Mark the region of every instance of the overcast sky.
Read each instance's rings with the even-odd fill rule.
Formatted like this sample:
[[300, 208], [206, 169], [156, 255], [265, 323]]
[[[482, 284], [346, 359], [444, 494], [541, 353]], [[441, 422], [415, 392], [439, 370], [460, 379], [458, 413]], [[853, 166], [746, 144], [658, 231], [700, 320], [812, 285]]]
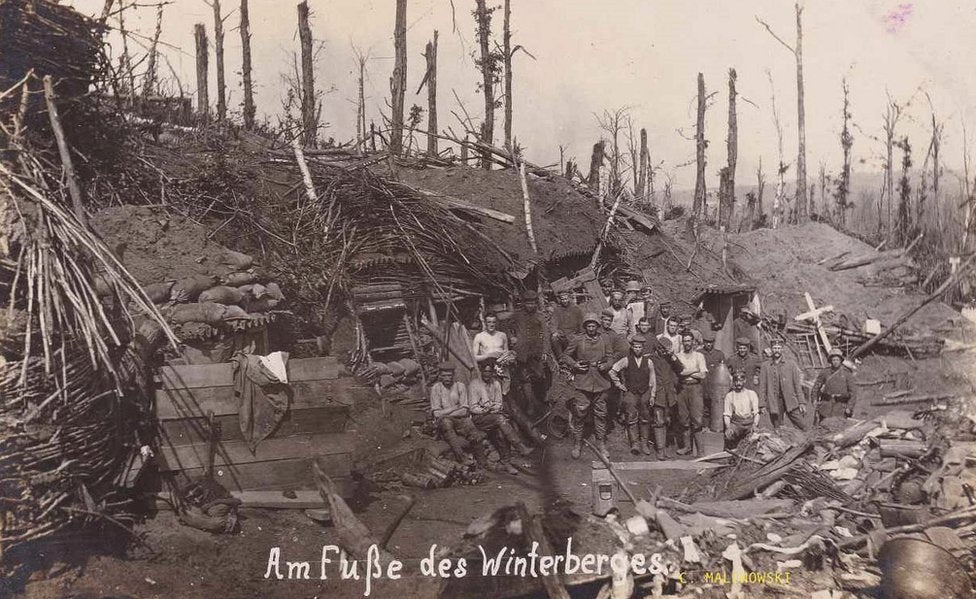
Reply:
[[[793, 4], [785, 0], [513, 0], [513, 44], [523, 44], [536, 58], [519, 53], [514, 61], [514, 134], [536, 163], [558, 162], [560, 144], [586, 168], [592, 143], [601, 135], [594, 114], [628, 105], [636, 127], [647, 127], [652, 158], [674, 173], [676, 189], [694, 186], [693, 131], [697, 72], [703, 72], [708, 90], [717, 92], [707, 115], [709, 188], [717, 187], [717, 171], [725, 161], [728, 68], [737, 69], [739, 102], [739, 183], [752, 183], [760, 157], [769, 174], [778, 159], [767, 69], [772, 78], [784, 133], [785, 161], [796, 162], [796, 86], [794, 57], [755, 21], [758, 15], [791, 45], [795, 35]], [[930, 116], [927, 91], [938, 118], [946, 122], [942, 155], [949, 169], [962, 167], [962, 121], [976, 131], [976, 36], [976, 4], [951, 0], [815, 0], [803, 12], [808, 175], [812, 181], [822, 161], [835, 173], [840, 166], [841, 78], [848, 76], [855, 129], [856, 172], [879, 171], [881, 143], [867, 136], [880, 135], [886, 92], [901, 103], [914, 98], [899, 133], [909, 135], [919, 166], [928, 147]], [[310, 0], [312, 34], [321, 46], [316, 65], [316, 85], [324, 94], [322, 114], [331, 127], [323, 135], [345, 141], [355, 135], [356, 64], [353, 47], [370, 54], [366, 88], [368, 118], [380, 122], [378, 111], [389, 96], [395, 0]], [[473, 119], [480, 120], [484, 108], [476, 87], [480, 77], [470, 53], [476, 49], [471, 1], [447, 0], [408, 0], [408, 105], [426, 106], [426, 92], [414, 96], [424, 71], [423, 48], [435, 29], [439, 31], [438, 88], [440, 125], [460, 130], [451, 110], [461, 114], [454, 91]], [[249, 0], [258, 116], [281, 114], [282, 75], [292, 70], [292, 54], [298, 50], [295, 1]], [[163, 13], [163, 50], [188, 93], [195, 89], [192, 26], [203, 21], [212, 37], [213, 12], [204, 0], [172, 0]], [[236, 1], [224, 0], [226, 61], [230, 108], [240, 110], [240, 42]], [[140, 8], [126, 13], [126, 25], [147, 38], [155, 26], [155, 8]], [[83, 13], [98, 14], [105, 0], [68, 0]], [[142, 54], [146, 40], [130, 41], [130, 52]], [[500, 41], [502, 18], [499, 10], [492, 26]], [[501, 136], [501, 110], [496, 119], [496, 142]], [[211, 101], [215, 96], [214, 71], [211, 65]]]

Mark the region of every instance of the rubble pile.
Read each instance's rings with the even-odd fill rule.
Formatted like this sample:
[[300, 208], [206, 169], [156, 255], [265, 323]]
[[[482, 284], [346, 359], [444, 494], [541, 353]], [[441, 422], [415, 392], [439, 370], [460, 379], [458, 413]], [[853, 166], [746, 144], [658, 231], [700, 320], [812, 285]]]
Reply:
[[[792, 590], [800, 579], [811, 596], [831, 597], [830, 588], [857, 593], [904, 583], [896, 577], [902, 557], [893, 550], [909, 538], [946, 553], [946, 561], [913, 567], [915, 577], [935, 576], [947, 566], [953, 572], [976, 572], [976, 434], [976, 422], [956, 407], [937, 419], [931, 411], [896, 410], [866, 421], [826, 420], [816, 431], [806, 434], [794, 431], [781, 435], [759, 430], [737, 449], [704, 458], [729, 460], [729, 464], [697, 482], [678, 501], [662, 497], [651, 503], [638, 501], [638, 515], [624, 522], [627, 534], [620, 534], [620, 548], [629, 552], [650, 542], [672, 560], [709, 595], [710, 581], [735, 594], [745, 590], [748, 597], [783, 585], [785, 573], [803, 570], [803, 576], [793, 578]], [[663, 509], [672, 515], [678, 528], [654, 525]], [[617, 531], [617, 516], [610, 515], [605, 524]]]

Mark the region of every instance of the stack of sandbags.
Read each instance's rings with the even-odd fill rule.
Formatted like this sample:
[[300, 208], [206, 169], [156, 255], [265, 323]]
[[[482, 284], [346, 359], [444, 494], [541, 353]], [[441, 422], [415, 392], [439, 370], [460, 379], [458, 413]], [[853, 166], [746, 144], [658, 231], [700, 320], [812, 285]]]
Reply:
[[197, 323], [213, 326], [259, 317], [274, 309], [283, 302], [284, 296], [279, 286], [260, 274], [254, 267], [252, 256], [226, 249], [221, 256], [220, 274], [197, 274], [177, 279], [147, 285], [143, 288], [153, 302], [164, 305], [164, 313], [173, 325]]
[[420, 379], [421, 367], [417, 361], [409, 358], [399, 360], [385, 363], [381, 362], [376, 362], [360, 370], [356, 375], [372, 384], [379, 384], [380, 388], [392, 390], [396, 386], [410, 387]]

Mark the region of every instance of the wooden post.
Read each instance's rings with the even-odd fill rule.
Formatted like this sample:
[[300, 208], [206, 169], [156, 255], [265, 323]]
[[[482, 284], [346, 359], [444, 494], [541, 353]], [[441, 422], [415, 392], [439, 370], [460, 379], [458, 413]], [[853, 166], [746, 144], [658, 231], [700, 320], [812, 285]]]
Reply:
[[512, 94], [512, 57], [510, 20], [511, 16], [511, 9], [510, 0], [504, 0], [503, 33], [504, 75], [504, 116], [505, 120], [504, 125], [504, 145], [506, 149], [511, 149], [512, 135], [512, 122], [513, 114], [512, 103], [513, 99]]
[[466, 164], [469, 158], [468, 145], [468, 137], [466, 133], [464, 143], [461, 144], [460, 149], [460, 159], [462, 164]]
[[704, 77], [702, 73], [698, 73], [697, 82], [698, 91], [697, 102], [696, 137], [696, 181], [693, 205], [693, 220], [699, 219], [705, 206], [706, 193], [705, 172], [706, 162], [705, 155], [706, 143], [704, 135], [706, 101]]
[[158, 53], [158, 43], [161, 35], [163, 10], [164, 5], [161, 1], [157, 6], [156, 26], [148, 54], [146, 74], [144, 78], [142, 95], [145, 97], [155, 94], [155, 90], [157, 75]]
[[196, 61], [197, 89], [197, 110], [204, 120], [208, 119], [209, 111], [208, 86], [208, 62], [207, 39], [205, 25], [201, 23], [194, 25]]
[[523, 196], [523, 205], [527, 235], [534, 253], [538, 254], [539, 250], [535, 238], [531, 215], [530, 200], [525, 172], [525, 164], [523, 160], [513, 152], [513, 159], [517, 164]]
[[214, 16], [214, 30], [215, 50], [217, 97], [217, 119], [221, 121], [226, 118], [226, 90], [224, 66], [224, 38], [223, 25], [219, 0], [211, 0]]
[[255, 116], [256, 110], [254, 102], [252, 74], [250, 37], [249, 14], [248, 0], [241, 0], [240, 7], [240, 33], [242, 45], [242, 76], [244, 97], [243, 102], [243, 117], [245, 129], [252, 130], [255, 126]]
[[427, 43], [424, 55], [427, 65], [427, 69], [425, 80], [428, 90], [428, 124], [427, 151], [428, 155], [434, 156], [438, 155], [438, 138], [437, 109], [436, 95], [437, 87], [436, 81], [437, 61], [438, 31], [434, 30], [433, 40]]
[[[482, 75], [482, 90], [484, 99], [485, 115], [480, 134], [481, 141], [489, 145], [493, 145], [494, 117], [494, 81], [493, 66], [494, 60], [489, 47], [491, 14], [486, 5], [486, 0], [476, 0], [476, 9], [475, 13], [480, 51], [480, 67]], [[491, 168], [492, 163], [490, 154], [486, 151], [482, 151], [482, 167], [487, 170]]]
[[308, 147], [314, 147], [317, 139], [317, 117], [313, 65], [313, 49], [312, 35], [309, 23], [309, 11], [307, 0], [303, 0], [297, 6], [301, 52], [302, 79], [301, 83], [302, 87], [301, 109], [302, 115], [302, 134], [303, 144]]
[[61, 160], [63, 166], [74, 211], [78, 219], [83, 225], [87, 225], [87, 219], [84, 207], [82, 191], [78, 185], [69, 148], [64, 134], [55, 100], [55, 95], [51, 75], [45, 75], [43, 79], [44, 93], [48, 111], [50, 123], [55, 136]]
[[601, 140], [594, 144], [591, 156], [591, 160], [589, 173], [587, 181], [588, 186], [599, 196], [600, 192], [600, 169], [604, 160], [604, 142]]
[[735, 174], [737, 158], [737, 142], [736, 83], [737, 75], [735, 69], [729, 69], [729, 95], [728, 118], [726, 185], [724, 196], [725, 207], [720, 207], [720, 224], [729, 230], [733, 220], [735, 197]]
[[406, 71], [407, 67], [406, 48], [406, 0], [396, 0], [396, 15], [394, 37], [395, 60], [393, 73], [390, 79], [391, 95], [391, 119], [390, 150], [393, 155], [400, 155], [402, 151], [402, 141], [404, 117], [404, 97], [406, 85]]

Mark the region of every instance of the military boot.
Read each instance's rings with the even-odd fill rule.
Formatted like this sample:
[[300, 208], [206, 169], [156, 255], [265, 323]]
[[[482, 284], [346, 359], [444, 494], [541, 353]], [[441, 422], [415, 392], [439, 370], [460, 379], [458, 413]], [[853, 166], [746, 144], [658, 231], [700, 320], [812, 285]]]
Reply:
[[651, 442], [652, 444], [651, 435], [651, 430], [650, 423], [639, 423], [638, 428], [640, 443], [640, 448], [645, 455], [652, 455]]
[[689, 455], [692, 451], [691, 443], [692, 445], [691, 435], [690, 431], [686, 430], [682, 432], [682, 445], [681, 449], [676, 450], [676, 454], [682, 456]]
[[699, 430], [694, 433], [694, 449], [695, 453], [694, 454], [696, 458], [704, 457], [704, 435], [703, 431]]
[[666, 439], [667, 439], [666, 429], [662, 426], [653, 428], [654, 438], [654, 442], [656, 450], [656, 459], [660, 461], [667, 459]]
[[573, 435], [574, 444], [571, 453], [571, 457], [574, 459], [580, 459], [581, 455], [582, 447], [582, 432], [578, 433], [574, 430]]
[[639, 437], [640, 434], [636, 435], [634, 430], [638, 425], [626, 424], [626, 434], [629, 447], [632, 455], [640, 455], [640, 446], [636, 437]]

